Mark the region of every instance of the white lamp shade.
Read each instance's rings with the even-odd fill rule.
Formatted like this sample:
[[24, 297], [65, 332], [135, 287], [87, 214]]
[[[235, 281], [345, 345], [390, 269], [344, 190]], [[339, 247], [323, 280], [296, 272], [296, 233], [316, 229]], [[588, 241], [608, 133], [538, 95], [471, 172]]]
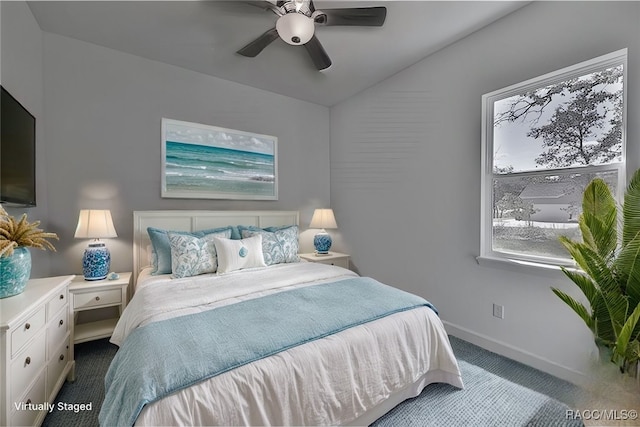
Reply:
[[78, 222], [74, 237], [77, 238], [92, 238], [96, 239], [101, 238], [112, 238], [117, 237], [116, 231], [114, 227], [110, 211], [108, 210], [81, 210], [79, 216]]
[[332, 209], [315, 209], [310, 225], [310, 228], [331, 229], [336, 229], [337, 225], [334, 214]]
[[280, 37], [287, 43], [293, 45], [302, 45], [307, 43], [314, 36], [314, 22], [312, 18], [300, 13], [287, 13], [279, 18], [276, 23], [276, 29]]

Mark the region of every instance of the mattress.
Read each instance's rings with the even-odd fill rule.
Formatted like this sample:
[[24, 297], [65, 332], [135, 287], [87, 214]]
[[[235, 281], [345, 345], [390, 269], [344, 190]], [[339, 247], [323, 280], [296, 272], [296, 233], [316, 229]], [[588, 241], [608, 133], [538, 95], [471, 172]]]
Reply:
[[[386, 412], [401, 400], [415, 396], [430, 382], [445, 382], [457, 387], [463, 387], [460, 371], [443, 326], [435, 311], [426, 306], [396, 313], [314, 340], [247, 364], [187, 387], [144, 406], [136, 421], [136, 425], [336, 425], [369, 423]], [[288, 290], [334, 282], [358, 276], [343, 268], [316, 263], [293, 263], [239, 271], [223, 275], [210, 274], [174, 280], [169, 276], [151, 276], [147, 270], [139, 276], [135, 294], [122, 315], [111, 340], [116, 345], [127, 346], [127, 338], [136, 328], [176, 317], [191, 315]], [[178, 349], [167, 349], [167, 357], [171, 357], [171, 352]]]

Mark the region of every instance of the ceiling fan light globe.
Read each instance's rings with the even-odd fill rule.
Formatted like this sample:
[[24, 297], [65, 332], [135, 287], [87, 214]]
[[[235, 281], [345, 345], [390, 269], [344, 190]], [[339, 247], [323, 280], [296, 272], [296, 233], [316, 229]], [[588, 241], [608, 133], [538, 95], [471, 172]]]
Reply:
[[287, 43], [293, 45], [302, 45], [307, 43], [314, 36], [314, 20], [301, 13], [289, 13], [282, 16], [276, 21], [276, 29], [280, 37]]

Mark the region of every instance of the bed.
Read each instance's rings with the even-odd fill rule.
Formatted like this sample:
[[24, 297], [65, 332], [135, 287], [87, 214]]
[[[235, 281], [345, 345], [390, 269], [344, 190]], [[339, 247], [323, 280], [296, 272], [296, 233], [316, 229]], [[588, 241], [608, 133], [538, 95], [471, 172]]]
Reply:
[[[429, 383], [444, 382], [460, 388], [464, 387], [458, 365], [435, 307], [426, 300], [336, 266], [298, 261], [298, 211], [142, 211], [134, 213], [134, 293], [110, 340], [120, 347], [105, 379], [106, 396], [99, 416], [103, 425], [368, 425], [404, 400], [418, 395]], [[194, 245], [201, 255], [216, 248], [214, 270], [205, 262], [179, 262], [178, 255], [186, 243]], [[171, 237], [172, 271], [162, 270], [155, 232], [164, 232]]]

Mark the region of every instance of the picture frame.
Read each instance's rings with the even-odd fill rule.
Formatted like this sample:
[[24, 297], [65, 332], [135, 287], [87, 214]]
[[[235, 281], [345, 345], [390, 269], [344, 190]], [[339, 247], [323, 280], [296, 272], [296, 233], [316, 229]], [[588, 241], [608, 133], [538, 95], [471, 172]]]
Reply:
[[162, 162], [161, 197], [166, 198], [229, 199], [244, 200], [278, 200], [277, 137], [202, 124], [162, 118]]

